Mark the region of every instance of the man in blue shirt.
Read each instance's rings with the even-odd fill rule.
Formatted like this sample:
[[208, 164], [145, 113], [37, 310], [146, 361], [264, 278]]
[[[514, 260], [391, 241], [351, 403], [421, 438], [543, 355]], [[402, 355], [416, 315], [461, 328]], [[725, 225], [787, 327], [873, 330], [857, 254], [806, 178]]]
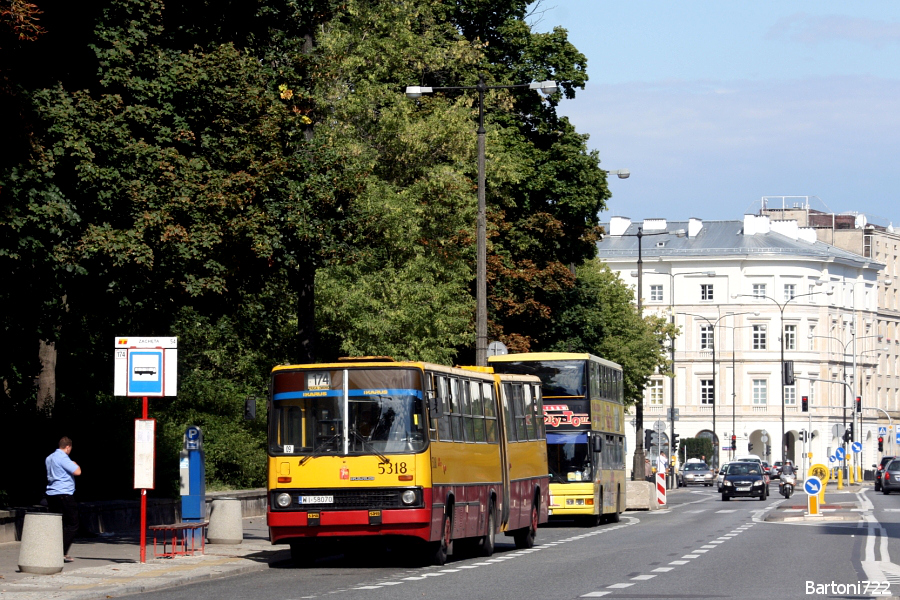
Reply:
[[78, 505], [74, 498], [75, 485], [74, 476], [81, 475], [82, 470], [76, 463], [69, 458], [72, 448], [72, 440], [67, 437], [62, 437], [59, 443], [59, 448], [45, 459], [48, 483], [46, 489], [49, 511], [62, 514], [64, 562], [73, 562], [69, 550], [79, 527], [78, 512]]

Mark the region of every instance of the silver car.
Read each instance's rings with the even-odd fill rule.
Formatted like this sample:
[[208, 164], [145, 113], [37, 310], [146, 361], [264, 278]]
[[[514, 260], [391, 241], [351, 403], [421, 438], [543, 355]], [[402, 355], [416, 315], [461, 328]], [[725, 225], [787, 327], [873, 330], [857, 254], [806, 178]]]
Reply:
[[888, 495], [892, 491], [900, 491], [900, 459], [893, 459], [885, 467], [882, 476], [881, 487], [883, 494]]
[[687, 486], [693, 484], [699, 484], [711, 487], [715, 479], [715, 473], [706, 463], [698, 462], [689, 462], [684, 465], [682, 472], [682, 477], [683, 485]]
[[717, 488], [719, 493], [722, 493], [723, 489], [723, 482], [729, 463], [725, 462], [722, 466], [719, 471], [717, 477]]

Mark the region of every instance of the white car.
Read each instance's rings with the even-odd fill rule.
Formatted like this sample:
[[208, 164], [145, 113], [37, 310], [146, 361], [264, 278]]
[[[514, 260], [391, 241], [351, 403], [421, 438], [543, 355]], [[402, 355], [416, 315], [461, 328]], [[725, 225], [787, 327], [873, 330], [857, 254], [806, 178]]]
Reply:
[[722, 493], [723, 489], [723, 485], [724, 477], [726, 473], [729, 463], [725, 462], [721, 467], [718, 473], [717, 478], [717, 488], [719, 493]]

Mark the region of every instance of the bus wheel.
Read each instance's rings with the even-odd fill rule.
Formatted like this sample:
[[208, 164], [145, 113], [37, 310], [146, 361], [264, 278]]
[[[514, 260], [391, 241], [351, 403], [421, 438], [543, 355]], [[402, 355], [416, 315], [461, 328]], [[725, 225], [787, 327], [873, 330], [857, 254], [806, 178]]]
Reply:
[[616, 523], [620, 522], [620, 516], [618, 500], [617, 500], [614, 512], [606, 516], [607, 523]]
[[489, 505], [487, 532], [482, 541], [479, 554], [485, 557], [491, 557], [495, 550], [495, 526], [494, 505], [492, 501]]
[[448, 514], [444, 514], [442, 524], [442, 533], [441, 540], [434, 542], [430, 542], [431, 546], [429, 556], [431, 564], [439, 566], [444, 565], [447, 560], [451, 535], [451, 522]]
[[534, 545], [538, 523], [538, 508], [536, 503], [533, 503], [531, 513], [531, 519], [530, 524], [528, 527], [517, 530], [514, 534], [515, 546], [520, 549], [532, 548]]

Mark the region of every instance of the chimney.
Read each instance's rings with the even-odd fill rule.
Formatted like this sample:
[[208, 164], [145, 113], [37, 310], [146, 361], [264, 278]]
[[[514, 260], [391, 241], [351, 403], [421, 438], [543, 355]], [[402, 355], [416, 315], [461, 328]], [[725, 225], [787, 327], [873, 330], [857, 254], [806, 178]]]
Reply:
[[794, 220], [777, 220], [771, 222], [771, 230], [786, 236], [794, 240], [798, 240], [799, 234], [798, 222]]
[[643, 228], [643, 231], [662, 231], [666, 230], [667, 226], [666, 219], [656, 218], [654, 219], [645, 219], [642, 224]]
[[631, 218], [615, 216], [610, 219], [608, 235], [613, 236], [621, 236], [627, 231], [631, 224]]
[[699, 233], [703, 226], [703, 223], [701, 219], [694, 218], [690, 218], [688, 226], [688, 237], [691, 238], [696, 237]]

